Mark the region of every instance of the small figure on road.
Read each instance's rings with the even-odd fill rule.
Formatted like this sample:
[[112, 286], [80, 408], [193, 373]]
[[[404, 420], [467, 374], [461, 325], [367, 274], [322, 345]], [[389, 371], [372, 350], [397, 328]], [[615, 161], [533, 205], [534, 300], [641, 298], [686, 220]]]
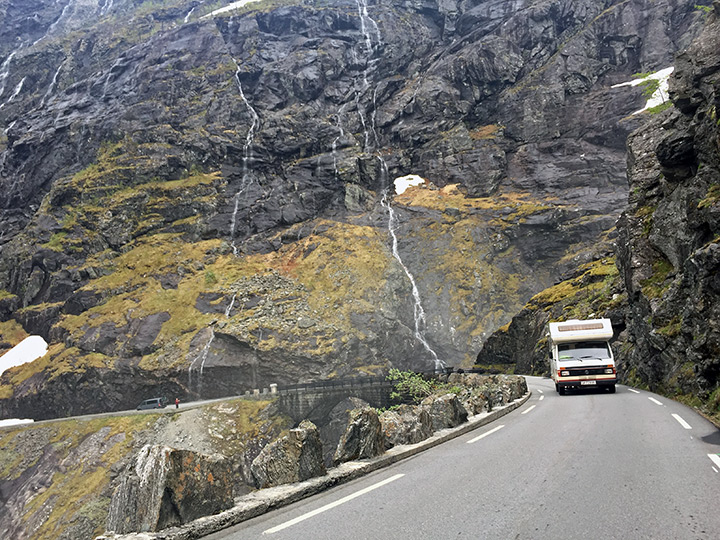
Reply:
[[176, 397], [175, 401], [176, 409], [179, 408], [179, 398]]

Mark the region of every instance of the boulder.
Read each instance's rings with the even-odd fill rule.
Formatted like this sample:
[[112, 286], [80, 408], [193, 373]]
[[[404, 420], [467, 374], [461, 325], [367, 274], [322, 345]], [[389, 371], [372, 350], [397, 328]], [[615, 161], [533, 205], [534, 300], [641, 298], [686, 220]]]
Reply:
[[415, 444], [430, 437], [433, 433], [432, 424], [432, 420], [429, 413], [425, 408], [409, 405], [402, 405], [396, 409], [383, 412], [380, 416], [380, 420], [384, 437], [384, 447], [388, 449], [398, 445], [409, 444]]
[[335, 465], [345, 462], [358, 459], [371, 458], [382, 454], [384, 450], [384, 439], [380, 419], [375, 409], [366, 406], [366, 408], [353, 410], [350, 416], [345, 432], [341, 438], [334, 456]]
[[183, 524], [201, 517], [218, 513], [231, 507], [233, 503], [231, 466], [222, 456], [210, 456], [186, 450], [177, 450], [166, 446], [146, 445], [139, 452], [134, 463], [125, 474], [112, 496], [106, 526], [106, 530], [121, 533], [158, 531], [168, 527]]
[[326, 471], [322, 455], [322, 442], [317, 428], [311, 421], [303, 421], [297, 428], [293, 429], [285, 436], [266, 446], [252, 462], [251, 471], [255, 484], [259, 488], [270, 487], [288, 483], [303, 481], [313, 477], [324, 475]]
[[331, 467], [334, 463], [334, 456], [341, 438], [345, 434], [352, 411], [356, 409], [362, 409], [370, 406], [369, 403], [359, 398], [351, 396], [341, 401], [330, 410], [328, 423], [319, 428], [323, 444], [323, 450], [324, 460], [326, 467]]
[[467, 421], [468, 413], [460, 402], [457, 395], [449, 393], [444, 395], [438, 396], [434, 395], [424, 399], [420, 405], [426, 408], [431, 418], [433, 431], [454, 427]]

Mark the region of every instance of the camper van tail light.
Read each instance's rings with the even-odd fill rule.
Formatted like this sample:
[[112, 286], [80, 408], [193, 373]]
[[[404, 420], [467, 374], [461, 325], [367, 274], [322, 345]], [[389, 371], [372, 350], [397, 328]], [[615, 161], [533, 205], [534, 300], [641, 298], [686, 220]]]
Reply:
[[604, 371], [605, 374], [612, 374], [614, 373], [614, 369], [610, 368], [606, 368]]
[[569, 376], [570, 374], [571, 373], [567, 370], [559, 370], [559, 375], [562, 376]]

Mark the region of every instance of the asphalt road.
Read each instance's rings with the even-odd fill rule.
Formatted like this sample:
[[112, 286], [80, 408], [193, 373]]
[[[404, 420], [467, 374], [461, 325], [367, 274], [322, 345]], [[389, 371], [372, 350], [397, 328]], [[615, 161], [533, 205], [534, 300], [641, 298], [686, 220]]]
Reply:
[[480, 429], [357, 480], [207, 537], [212, 540], [265, 538], [274, 540], [301, 539], [496, 539], [720, 539], [720, 431], [690, 409], [657, 395], [620, 386], [616, 394], [589, 392], [558, 396], [550, 379], [527, 378], [534, 395], [523, 407]]

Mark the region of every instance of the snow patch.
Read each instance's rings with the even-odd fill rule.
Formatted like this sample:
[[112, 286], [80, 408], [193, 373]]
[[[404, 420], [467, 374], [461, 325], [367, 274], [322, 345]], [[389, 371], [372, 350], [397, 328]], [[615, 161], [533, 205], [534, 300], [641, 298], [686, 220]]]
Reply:
[[31, 419], [7, 419], [5, 420], [0, 420], [0, 427], [5, 427], [25, 424], [32, 423], [35, 421]]
[[45, 355], [48, 349], [48, 345], [41, 336], [29, 336], [14, 347], [0, 358], [0, 375], [7, 369], [31, 362]]
[[411, 174], [401, 177], [399, 177], [394, 180], [395, 190], [396, 194], [399, 195], [403, 193], [410, 187], [425, 184], [426, 180], [420, 176]]
[[200, 18], [205, 19], [213, 16], [231, 11], [242, 7], [250, 3], [261, 1], [259, 0], [239, 0], [228, 5], [222, 8], [216, 10]]
[[650, 80], [659, 80], [659, 86], [647, 102], [644, 108], [634, 112], [632, 114], [637, 114], [666, 102], [669, 100], [669, 95], [668, 82], [670, 75], [674, 72], [674, 67], [669, 67], [647, 76], [643, 78], [638, 78], [627, 82], [614, 85], [610, 88], [616, 88], [626, 86], [636, 86]]

